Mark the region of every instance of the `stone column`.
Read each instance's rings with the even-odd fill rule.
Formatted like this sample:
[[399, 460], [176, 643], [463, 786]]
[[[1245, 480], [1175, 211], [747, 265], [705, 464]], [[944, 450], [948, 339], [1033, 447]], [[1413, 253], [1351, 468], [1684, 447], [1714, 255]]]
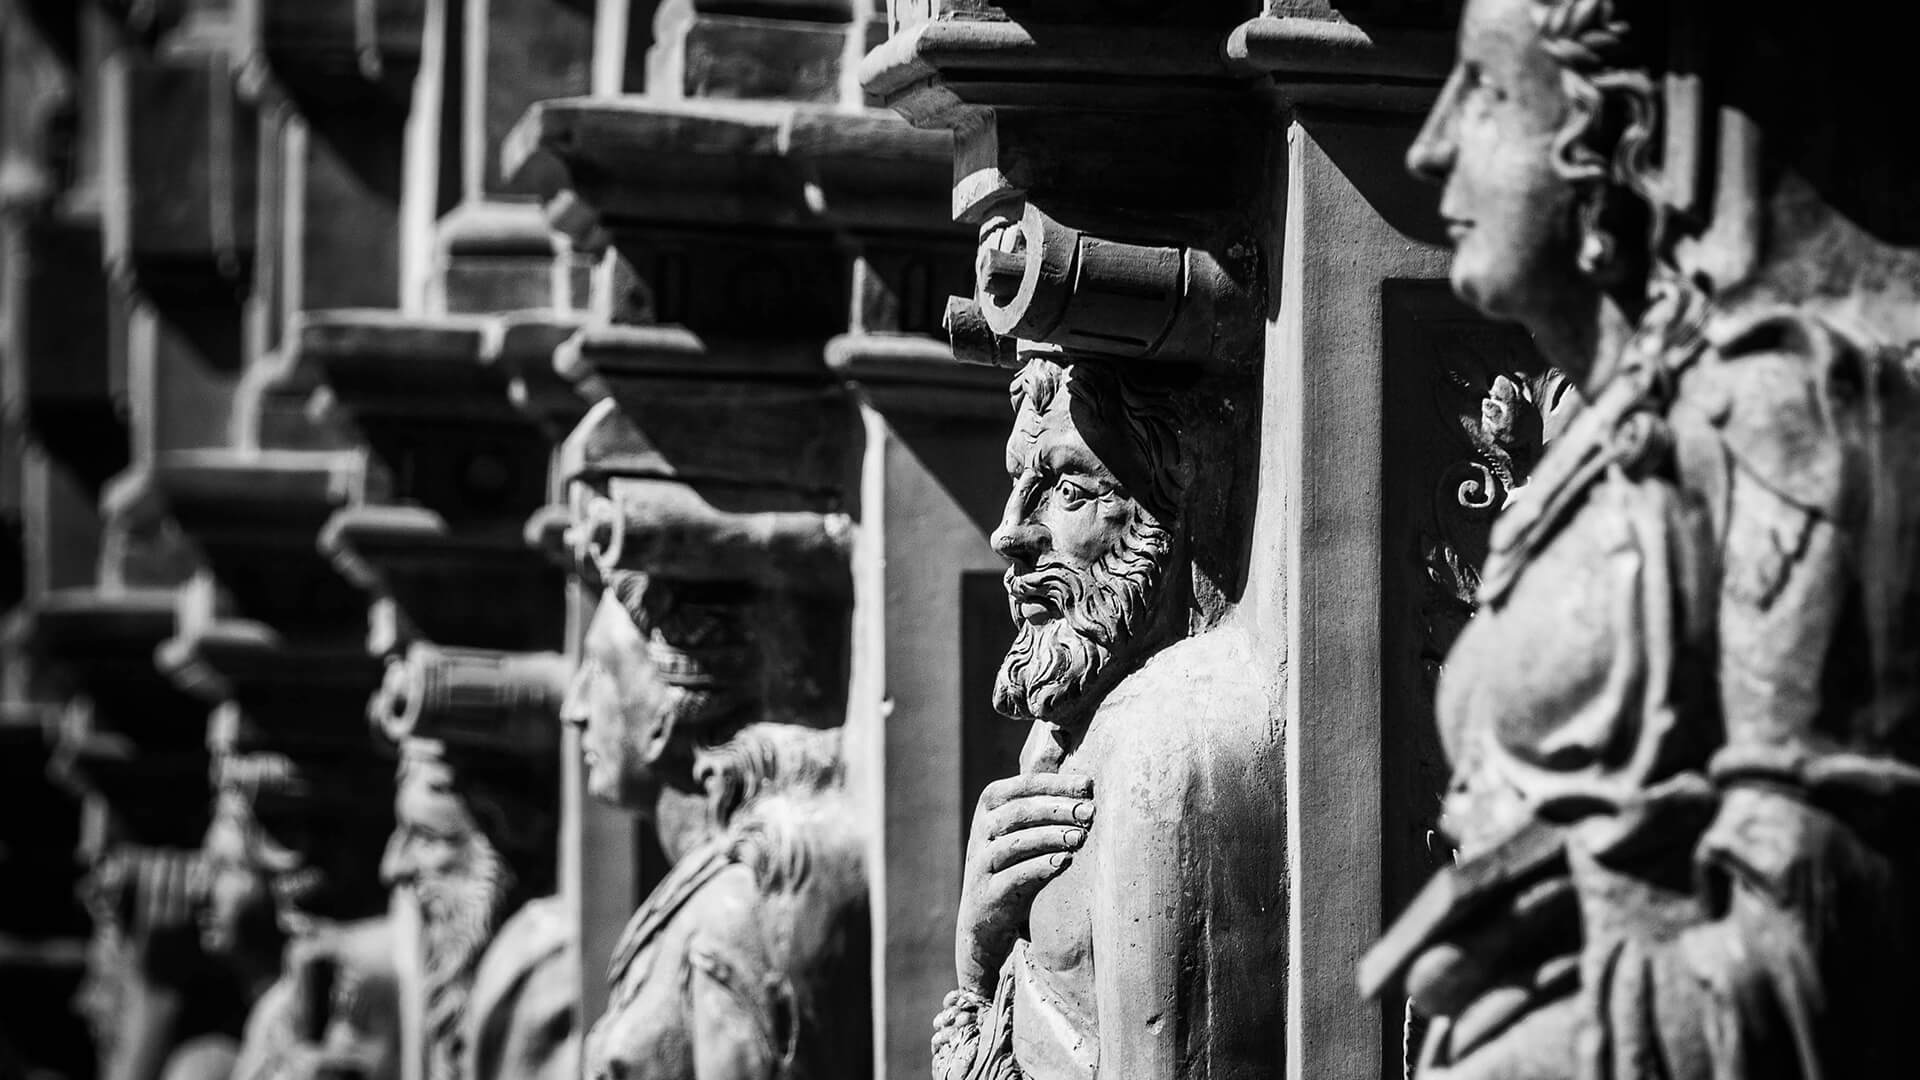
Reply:
[[54, 673], [32, 654], [32, 612], [44, 599], [94, 579], [99, 541], [97, 487], [127, 461], [126, 429], [115, 413], [106, 279], [101, 265], [96, 153], [78, 153], [96, 133], [84, 104], [79, 11], [7, 4], [0, 40], [0, 209], [0, 440], [0, 610], [8, 613], [0, 638], [0, 739], [5, 739], [3, 787], [19, 800], [0, 837], [0, 874], [16, 885], [16, 903], [1, 922], [0, 994], [27, 1010], [12, 1029], [11, 1050], [23, 1066], [73, 1074], [89, 1072], [95, 1056], [85, 1025], [71, 1006], [87, 971], [88, 919], [77, 899], [82, 799], [48, 773], [62, 704]]
[[[586, 89], [591, 15], [576, 4], [546, 0], [439, 0], [421, 6], [423, 43], [406, 148], [407, 207], [397, 255], [406, 279], [400, 303], [387, 308], [308, 306], [290, 326], [289, 369], [312, 381], [309, 415], [363, 442], [388, 486], [363, 491], [329, 520], [317, 541], [336, 567], [370, 601], [367, 651], [387, 665], [389, 686], [370, 708], [385, 723], [411, 672], [440, 672], [446, 655], [465, 657], [447, 669], [456, 680], [492, 663], [511, 680], [539, 669], [538, 659], [563, 645], [563, 578], [558, 568], [523, 543], [522, 522], [548, 499], [548, 461], [553, 445], [585, 407], [551, 376], [551, 351], [573, 330], [574, 260], [556, 245], [536, 202], [500, 177], [497, 149], [507, 123], [534, 99]], [[483, 998], [485, 1018], [466, 1007], [475, 984], [503, 978], [518, 993], [518, 975], [492, 975], [482, 955], [498, 930], [527, 964], [570, 963], [571, 955], [546, 943], [561, 922], [548, 911], [557, 854], [551, 784], [502, 784], [486, 756], [454, 751], [436, 764], [402, 768], [398, 824], [387, 868], [400, 904], [419, 904], [421, 940], [408, 956], [425, 967], [403, 998], [414, 1045], [406, 1057], [411, 1076], [537, 1068], [527, 1061], [495, 1061], [495, 1036], [466, 1038], [468, 1021], [505, 1029], [508, 1041], [559, 1039], [554, 1046], [513, 1046], [512, 1054], [570, 1060], [577, 1052], [551, 1015], [516, 1020], [516, 999]], [[462, 916], [442, 899], [475, 871], [472, 859], [446, 874], [413, 867], [410, 808], [433, 812], [408, 792], [432, 771], [443, 771], [469, 819], [462, 843], [504, 853], [516, 885], [492, 900], [483, 937], [450, 953], [443, 940]], [[548, 716], [542, 744], [514, 744], [532, 777], [558, 767], [558, 724]], [[439, 736], [392, 734], [409, 753]], [[501, 689], [539, 699], [537, 683]], [[523, 925], [538, 928], [530, 953]]]
[[[1264, 321], [1273, 299], [1264, 201], [1271, 101], [1221, 65], [1218, 42], [1233, 25], [1234, 5], [1206, 3], [1129, 8], [929, 2], [894, 5], [895, 35], [863, 61], [865, 88], [917, 124], [955, 133], [951, 212], [980, 231], [972, 281], [948, 312], [956, 355], [1012, 367], [1015, 417], [1003, 459], [1013, 485], [990, 527], [1015, 628], [990, 699], [998, 711], [1029, 726], [1019, 758], [987, 789], [966, 839], [965, 867], [949, 879], [959, 900], [953, 948], [959, 982], [921, 1004], [938, 1013], [934, 1075], [1274, 1075], [1284, 1059], [1287, 884], [1282, 876], [1285, 781], [1278, 707], [1284, 686], [1281, 642], [1263, 633], [1248, 556], [1263, 446], [1277, 436], [1259, 422]], [[911, 1030], [902, 1019], [897, 1067], [909, 1068]], [[993, 854], [1011, 844], [1025, 845], [1011, 861]]]
[[[959, 275], [965, 260], [940, 209], [947, 141], [865, 108], [849, 63], [868, 40], [871, 12], [833, 3], [766, 6], [670, 3], [601, 14], [597, 98], [545, 102], [528, 113], [506, 145], [511, 166], [544, 183], [551, 220], [580, 247], [609, 250], [594, 298], [595, 319], [614, 325], [584, 331], [563, 362], [585, 397], [601, 397], [621, 372], [667, 362], [792, 372], [795, 378], [814, 378], [828, 341], [851, 332], [873, 334], [875, 352], [913, 351], [935, 334], [943, 279]], [[585, 956], [612, 949], [618, 926], [608, 915], [628, 909], [644, 894], [647, 877], [598, 859], [583, 870]], [[854, 790], [867, 791], [864, 749], [851, 759]], [[852, 715], [859, 726], [877, 723], [877, 711], [862, 704]], [[590, 1007], [605, 994], [590, 973], [585, 995]], [[850, 730], [849, 747], [865, 747], [870, 727]], [[610, 836], [605, 843], [624, 851], [629, 844]]]

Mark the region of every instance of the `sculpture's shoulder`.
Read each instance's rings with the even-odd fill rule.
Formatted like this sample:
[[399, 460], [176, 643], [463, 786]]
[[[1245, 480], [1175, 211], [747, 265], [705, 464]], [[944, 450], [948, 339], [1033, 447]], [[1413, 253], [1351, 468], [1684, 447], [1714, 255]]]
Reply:
[[229, 1080], [234, 1074], [238, 1057], [239, 1044], [230, 1036], [223, 1034], [205, 1034], [189, 1040], [173, 1051], [162, 1070], [160, 1080]]
[[1823, 318], [1793, 309], [1768, 309], [1724, 315], [1709, 323], [1701, 360], [1682, 374], [1670, 414], [1675, 423], [1711, 432], [1731, 464], [1798, 508], [1830, 519], [1845, 520], [1866, 497], [1861, 489], [1875, 447], [1890, 434], [1913, 431], [1917, 417], [1911, 379], [1890, 351]]
[[1265, 754], [1274, 743], [1268, 685], [1249, 636], [1238, 628], [1221, 627], [1184, 639], [1160, 651], [1120, 683], [1101, 706], [1096, 719], [1110, 767], [1169, 761], [1191, 770], [1211, 771], [1217, 761]]
[[560, 898], [556, 896], [532, 899], [524, 904], [500, 926], [476, 970], [471, 999], [472, 1007], [480, 1011], [492, 1006], [535, 974], [559, 966], [577, 966], [576, 935]]
[[749, 870], [758, 889], [767, 894], [804, 892], [816, 898], [841, 899], [864, 893], [864, 833], [855, 807], [843, 791], [781, 792], [757, 800], [729, 826], [729, 858]]
[[467, 1015], [467, 1072], [472, 1078], [570, 1076], [577, 1065], [578, 1004], [575, 998], [581, 972], [577, 935], [559, 897], [544, 897], [527, 902], [502, 925], [477, 968]]
[[295, 1017], [297, 1002], [297, 990], [293, 976], [282, 973], [254, 1004], [244, 1024], [238, 1056], [231, 1074], [234, 1080], [265, 1080], [278, 1074], [278, 1064], [293, 1048], [296, 1041]]

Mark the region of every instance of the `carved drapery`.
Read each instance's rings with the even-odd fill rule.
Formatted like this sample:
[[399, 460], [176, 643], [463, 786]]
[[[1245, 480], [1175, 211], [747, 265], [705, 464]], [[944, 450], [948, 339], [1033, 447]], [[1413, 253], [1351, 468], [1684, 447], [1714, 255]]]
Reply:
[[[1617, 4], [1476, 2], [1462, 24], [1460, 65], [1407, 158], [1416, 172], [1442, 185], [1456, 245], [1452, 280], [1463, 297], [1524, 325], [1588, 398], [1494, 524], [1475, 620], [1460, 634], [1440, 686], [1438, 721], [1453, 771], [1444, 824], [1459, 855], [1410, 905], [1360, 968], [1370, 994], [1403, 979], [1414, 1001], [1437, 1018], [1420, 1052], [1425, 1075], [1507, 1072], [1544, 1076], [1895, 1075], [1904, 1067], [1895, 991], [1913, 962], [1906, 679], [1888, 673], [1912, 656], [1910, 545], [1888, 539], [1910, 529], [1914, 386], [1902, 363], [1920, 330], [1911, 313], [1920, 259], [1909, 201], [1911, 167], [1894, 164], [1862, 118], [1896, 81], [1894, 55], [1856, 32], [1787, 21], [1783, 11], [1742, 11], [1752, 35], [1735, 46], [1716, 32], [1723, 14]], [[1580, 211], [1532, 233], [1506, 231], [1519, 205], [1564, 196]], [[1501, 162], [1481, 145], [1557, 128], [1568, 158], [1548, 155], [1545, 138]], [[1760, 57], [1790, 52], [1806, 61], [1800, 90], [1782, 97]], [[1510, 94], [1513, 108], [1483, 129], [1468, 120], [1482, 93]], [[1502, 389], [1478, 434], [1497, 432], [1517, 389]], [[1590, 122], [1604, 110], [1638, 118], [1619, 128]], [[1810, 122], [1825, 125], [1818, 151], [1801, 139]], [[1482, 185], [1510, 180], [1496, 210]], [[1586, 313], [1557, 330], [1548, 309]]]

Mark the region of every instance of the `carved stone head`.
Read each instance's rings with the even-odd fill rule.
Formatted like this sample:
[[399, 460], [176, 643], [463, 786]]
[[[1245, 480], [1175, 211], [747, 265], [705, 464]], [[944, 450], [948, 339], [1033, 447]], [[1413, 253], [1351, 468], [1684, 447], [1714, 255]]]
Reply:
[[256, 863], [249, 849], [250, 814], [244, 798], [234, 790], [218, 792], [213, 818], [201, 847], [207, 878], [207, 900], [199, 909], [201, 946], [208, 952], [250, 970], [277, 970], [285, 939], [278, 925], [270, 879]]
[[553, 861], [553, 817], [538, 796], [553, 794], [536, 769], [518, 770], [478, 761], [468, 763], [434, 740], [406, 739], [396, 780], [395, 827], [382, 861], [381, 876], [389, 886], [406, 890], [418, 906], [422, 933], [426, 1031], [435, 1051], [451, 1054], [472, 977], [492, 936], [522, 897], [524, 880]]
[[[740, 583], [669, 581], [634, 572], [615, 571], [584, 640], [583, 660], [562, 710], [562, 719], [580, 728], [590, 791], [599, 799], [647, 813], [663, 784], [727, 783], [702, 771], [705, 752], [752, 726], [782, 726], [808, 731], [832, 724], [824, 680], [838, 670], [833, 655], [807, 633], [804, 599]], [[716, 820], [722, 822], [740, 798], [715, 789]]]
[[1009, 717], [1068, 726], [1082, 725], [1106, 693], [1141, 661], [1186, 632], [1184, 520], [1195, 462], [1187, 439], [1198, 426], [1183, 412], [1179, 393], [1101, 363], [1066, 364], [1035, 357], [1011, 385], [1017, 419], [1007, 445], [1006, 465], [1014, 486], [1002, 520], [992, 537], [993, 547], [1009, 564], [1005, 580], [1017, 637], [996, 678], [995, 707]]
[[1579, 358], [1558, 354], [1555, 344], [1593, 324], [1603, 290], [1623, 284], [1630, 294], [1646, 283], [1648, 205], [1643, 197], [1656, 101], [1631, 29], [1620, 17], [1621, 0], [1468, 0], [1460, 28], [1457, 63], [1407, 157], [1410, 170], [1442, 187], [1440, 210], [1456, 249], [1450, 277], [1456, 293], [1489, 315], [1522, 323], [1551, 351], [1554, 362], [1572, 366]]
[[362, 918], [385, 908], [385, 894], [378, 880], [379, 853], [392, 821], [380, 800], [367, 800], [363, 794], [386, 782], [372, 759], [345, 762], [303, 761], [275, 752], [227, 753], [218, 759], [217, 799], [226, 806], [230, 825], [240, 833], [248, 862], [269, 884], [280, 929], [291, 935], [306, 933], [317, 923]]

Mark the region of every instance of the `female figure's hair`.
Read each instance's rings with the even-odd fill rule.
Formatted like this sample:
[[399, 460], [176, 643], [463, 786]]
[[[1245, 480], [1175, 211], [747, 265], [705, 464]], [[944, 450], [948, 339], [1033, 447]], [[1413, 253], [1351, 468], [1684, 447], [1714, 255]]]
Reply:
[[[1543, 50], [1559, 65], [1562, 91], [1568, 103], [1568, 117], [1553, 141], [1553, 163], [1557, 173], [1581, 191], [1577, 204], [1581, 234], [1578, 256], [1582, 272], [1604, 283], [1619, 273], [1617, 233], [1624, 228], [1639, 228], [1651, 237], [1649, 212], [1657, 223], [1661, 180], [1652, 152], [1660, 121], [1659, 96], [1649, 69], [1656, 54], [1651, 47], [1652, 28], [1632, 25], [1622, 16], [1623, 0], [1538, 0], [1532, 10]], [[1609, 196], [1620, 189], [1637, 196], [1634, 206], [1623, 206]]]

